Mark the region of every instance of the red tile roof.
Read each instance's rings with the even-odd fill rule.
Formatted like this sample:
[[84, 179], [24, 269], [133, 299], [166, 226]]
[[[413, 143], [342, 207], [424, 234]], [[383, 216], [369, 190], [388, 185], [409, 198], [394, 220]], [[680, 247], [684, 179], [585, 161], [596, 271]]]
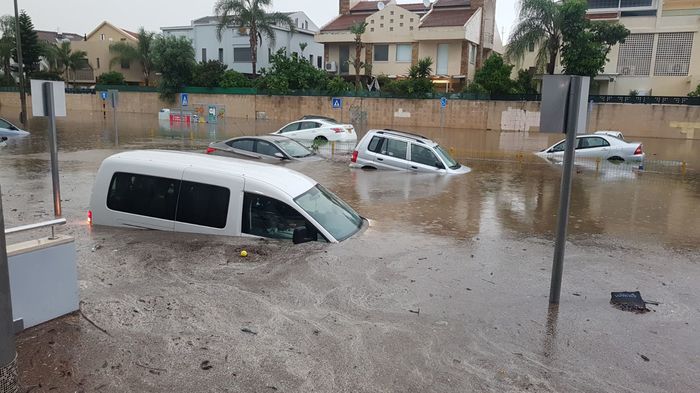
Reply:
[[[350, 11], [351, 13], [358, 12], [373, 12], [378, 11], [377, 2], [379, 1], [373, 0], [369, 1], [361, 1], [354, 6]], [[426, 12], [430, 9], [425, 7], [423, 3], [412, 3], [408, 4], [396, 4], [400, 7], [413, 12]], [[383, 1], [386, 5], [389, 1], [385, 0]]]
[[427, 8], [426, 8], [423, 3], [412, 3], [408, 4], [398, 4], [398, 6], [412, 12], [424, 13], [428, 13], [426, 12], [429, 11], [429, 7]]
[[460, 26], [466, 25], [466, 23], [476, 10], [470, 9], [460, 9], [440, 10], [434, 9], [431, 13], [427, 15], [425, 19], [421, 22], [420, 28], [431, 27]]
[[332, 31], [338, 31], [349, 30], [355, 23], [360, 22], [365, 20], [368, 15], [366, 14], [350, 14], [348, 15], [341, 15], [329, 23], [321, 29], [321, 32]]
[[466, 7], [470, 6], [470, 1], [468, 0], [437, 0], [433, 6], [436, 8], [447, 7]]

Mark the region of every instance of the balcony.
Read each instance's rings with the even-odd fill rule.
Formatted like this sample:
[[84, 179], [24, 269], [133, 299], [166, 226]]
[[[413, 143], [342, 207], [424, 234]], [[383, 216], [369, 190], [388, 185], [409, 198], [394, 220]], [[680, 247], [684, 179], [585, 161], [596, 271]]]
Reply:
[[75, 71], [70, 72], [70, 80], [80, 83], [80, 82], [87, 83], [95, 83], [95, 79], [94, 70], [90, 68], [85, 69], [80, 69]]
[[657, 10], [657, 0], [588, 0], [589, 13], [607, 12], [616, 11], [640, 11]]

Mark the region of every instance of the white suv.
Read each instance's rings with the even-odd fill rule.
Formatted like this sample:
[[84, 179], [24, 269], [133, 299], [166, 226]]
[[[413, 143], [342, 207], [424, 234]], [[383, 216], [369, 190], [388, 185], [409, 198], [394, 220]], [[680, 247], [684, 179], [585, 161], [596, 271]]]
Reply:
[[469, 173], [471, 169], [458, 163], [443, 148], [433, 141], [423, 136], [399, 131], [386, 129], [387, 130], [370, 130], [362, 139], [353, 153], [351, 167], [367, 169], [387, 169], [431, 173], [437, 173], [460, 174]]

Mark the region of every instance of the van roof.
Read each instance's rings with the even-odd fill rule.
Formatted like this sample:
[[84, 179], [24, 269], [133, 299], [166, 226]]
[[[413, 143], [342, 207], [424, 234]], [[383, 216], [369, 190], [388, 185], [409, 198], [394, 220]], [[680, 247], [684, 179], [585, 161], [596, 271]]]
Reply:
[[136, 150], [114, 154], [105, 160], [123, 160], [133, 162], [156, 162], [174, 168], [180, 168], [184, 170], [191, 167], [227, 173], [236, 176], [241, 176], [255, 179], [269, 184], [294, 197], [302, 194], [317, 184], [313, 179], [293, 170], [274, 165], [227, 157], [206, 155], [199, 153], [158, 150]]

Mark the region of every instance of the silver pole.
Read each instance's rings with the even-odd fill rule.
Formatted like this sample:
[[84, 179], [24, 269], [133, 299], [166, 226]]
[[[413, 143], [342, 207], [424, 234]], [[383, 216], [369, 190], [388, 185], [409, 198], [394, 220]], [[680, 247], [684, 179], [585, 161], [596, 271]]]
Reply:
[[48, 121], [49, 142], [50, 148], [51, 168], [53, 191], [54, 212], [56, 217], [61, 217], [62, 215], [60, 186], [58, 160], [56, 126], [55, 103], [54, 105], [53, 85], [49, 82], [45, 82], [42, 87], [44, 98], [44, 112], [47, 117]]
[[118, 146], [119, 144], [118, 124], [117, 123], [117, 113], [116, 104], [114, 100], [114, 98], [112, 98], [113, 116], [113, 122], [115, 133], [115, 145]]
[[23, 61], [22, 51], [21, 44], [21, 38], [18, 7], [17, 0], [14, 0], [14, 5], [15, 17], [17, 61], [19, 73], [20, 93], [21, 110], [20, 117], [20, 122], [26, 126], [27, 122], [25, 83]]
[[6, 244], [3, 208], [2, 205], [1, 190], [0, 193], [0, 387], [3, 393], [8, 392], [19, 392], [18, 376], [16, 362], [16, 350], [14, 336], [14, 327], [10, 288], [9, 277], [8, 259], [6, 249]]
[[559, 206], [557, 229], [550, 290], [549, 304], [559, 304], [561, 288], [561, 283], [563, 271], [563, 262], [565, 251], [565, 245], [566, 241], [573, 173], [573, 165], [575, 154], [576, 135], [579, 113], [578, 109], [581, 105], [580, 100], [583, 78], [575, 75], [571, 80], [566, 110], [567, 114], [566, 119], [566, 136], [565, 149]]

